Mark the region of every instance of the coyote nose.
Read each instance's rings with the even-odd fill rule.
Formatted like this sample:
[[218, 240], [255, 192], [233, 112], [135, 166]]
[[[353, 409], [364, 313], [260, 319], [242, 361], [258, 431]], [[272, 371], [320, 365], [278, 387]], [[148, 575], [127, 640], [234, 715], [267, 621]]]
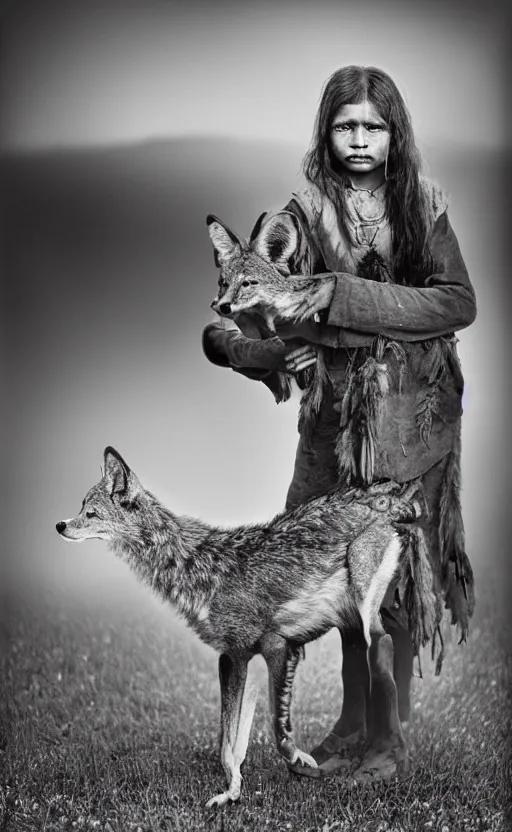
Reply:
[[219, 306], [219, 311], [223, 314], [230, 314], [231, 312], [231, 305], [228, 303], [224, 303]]
[[66, 523], [63, 521], [61, 521], [56, 524], [56, 530], [60, 533], [62, 533], [66, 527]]

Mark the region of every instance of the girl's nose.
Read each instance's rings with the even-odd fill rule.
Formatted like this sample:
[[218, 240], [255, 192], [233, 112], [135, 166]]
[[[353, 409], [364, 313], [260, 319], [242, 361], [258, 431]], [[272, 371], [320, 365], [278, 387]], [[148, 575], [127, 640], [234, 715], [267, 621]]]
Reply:
[[366, 147], [367, 143], [365, 134], [363, 126], [359, 126], [354, 128], [352, 136], [351, 146], [356, 147]]

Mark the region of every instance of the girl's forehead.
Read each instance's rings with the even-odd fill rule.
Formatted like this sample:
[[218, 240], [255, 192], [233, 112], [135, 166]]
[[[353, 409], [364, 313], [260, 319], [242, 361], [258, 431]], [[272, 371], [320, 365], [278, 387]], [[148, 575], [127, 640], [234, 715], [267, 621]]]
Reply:
[[336, 112], [333, 118], [333, 123], [340, 121], [347, 121], [362, 122], [373, 121], [384, 122], [384, 121], [377, 109], [370, 101], [365, 100], [356, 104], [345, 104]]

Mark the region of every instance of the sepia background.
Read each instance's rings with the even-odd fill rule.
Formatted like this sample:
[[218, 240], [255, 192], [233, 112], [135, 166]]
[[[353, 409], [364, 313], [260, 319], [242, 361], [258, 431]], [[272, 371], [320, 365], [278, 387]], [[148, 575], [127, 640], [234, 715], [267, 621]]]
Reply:
[[323, 83], [334, 69], [349, 63], [373, 64], [389, 71], [405, 96], [430, 173], [451, 193], [450, 214], [477, 293], [479, 318], [471, 328], [461, 333], [459, 348], [466, 380], [463, 449], [463, 503], [470, 555], [476, 567], [507, 563], [507, 485], [505, 417], [508, 391], [508, 306], [504, 182], [510, 166], [505, 116], [505, 32], [499, 15], [483, 4], [321, 3], [176, 5], [168, 2], [4, 4], [0, 84], [5, 276], [6, 490], [3, 502], [7, 518], [3, 565], [12, 592], [28, 586], [65, 584], [82, 592], [132, 586], [133, 579], [99, 541], [72, 548], [56, 536], [55, 523], [77, 513], [86, 490], [99, 479], [103, 447], [114, 444], [143, 482], [174, 510], [225, 525], [262, 520], [281, 510], [292, 470], [296, 441], [296, 401], [277, 407], [265, 386], [209, 364], [201, 351], [201, 329], [211, 318], [209, 304], [215, 292], [217, 276], [205, 223], [206, 213], [216, 213], [244, 236], [262, 210], [283, 205], [300, 183], [300, 162], [309, 142]]

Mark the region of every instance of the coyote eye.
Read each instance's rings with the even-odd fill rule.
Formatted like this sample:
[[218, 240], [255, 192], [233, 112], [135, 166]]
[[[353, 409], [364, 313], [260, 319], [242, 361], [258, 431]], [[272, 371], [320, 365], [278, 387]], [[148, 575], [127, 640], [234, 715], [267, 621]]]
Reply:
[[86, 512], [86, 517], [89, 519], [99, 516], [96, 511], [92, 510]]
[[249, 281], [251, 285], [258, 285], [259, 281], [257, 280], [253, 280]]

